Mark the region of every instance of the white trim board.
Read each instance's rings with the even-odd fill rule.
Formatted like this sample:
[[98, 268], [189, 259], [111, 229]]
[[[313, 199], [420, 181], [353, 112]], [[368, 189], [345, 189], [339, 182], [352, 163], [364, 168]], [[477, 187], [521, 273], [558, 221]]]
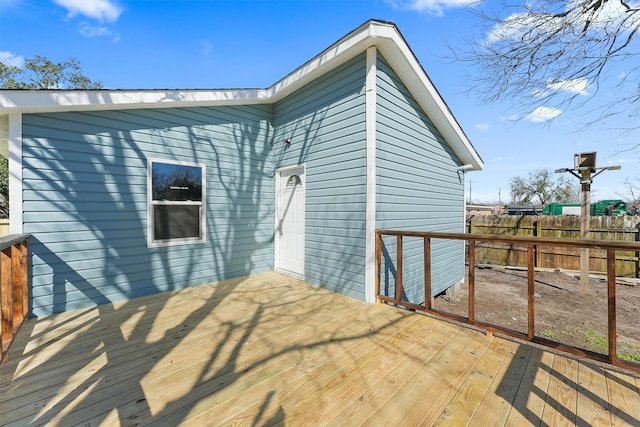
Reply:
[[8, 121], [9, 155], [8, 159], [9, 179], [9, 207], [10, 229], [10, 234], [19, 234], [23, 233], [23, 204], [22, 171], [22, 113], [10, 113]]

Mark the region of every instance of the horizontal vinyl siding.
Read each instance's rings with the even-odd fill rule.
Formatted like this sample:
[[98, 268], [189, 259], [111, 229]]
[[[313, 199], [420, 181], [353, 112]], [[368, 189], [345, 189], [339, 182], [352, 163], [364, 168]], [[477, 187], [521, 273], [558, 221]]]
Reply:
[[[376, 211], [376, 228], [408, 230], [462, 232], [464, 223], [464, 182], [462, 172], [455, 171], [460, 162], [429, 119], [420, 108], [407, 89], [380, 55], [378, 62], [377, 86]], [[461, 242], [432, 240], [432, 284], [434, 294], [443, 291], [464, 277], [463, 246]], [[423, 239], [404, 238], [403, 243], [403, 279], [405, 298], [414, 303], [424, 302], [423, 269]], [[388, 295], [395, 295], [396, 259], [396, 237], [385, 237], [382, 285], [382, 292]]]
[[[23, 174], [24, 232], [32, 234], [29, 248], [32, 253], [32, 313], [37, 316], [140, 296], [268, 270], [273, 268], [273, 167], [270, 160], [272, 106], [233, 107], [140, 110], [23, 115]], [[155, 248], [147, 248], [147, 158], [204, 163], [207, 175], [206, 212], [207, 218], [206, 243]]]
[[[365, 143], [365, 102], [364, 95], [365, 73], [365, 55], [360, 55], [332, 72], [320, 78], [275, 105], [273, 158], [276, 168], [306, 164], [305, 271], [305, 281], [364, 300], [366, 158]], [[288, 138], [293, 139], [289, 147], [283, 141]]]

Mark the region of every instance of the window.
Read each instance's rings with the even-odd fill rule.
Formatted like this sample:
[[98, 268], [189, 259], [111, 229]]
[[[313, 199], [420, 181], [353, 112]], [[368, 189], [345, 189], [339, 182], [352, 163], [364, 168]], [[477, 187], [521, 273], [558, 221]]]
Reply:
[[181, 162], [173, 162], [149, 159], [147, 171], [148, 215], [148, 245], [151, 247], [177, 244], [200, 243], [205, 242], [205, 165]]
[[292, 175], [288, 178], [287, 182], [286, 187], [294, 187], [302, 184], [301, 178], [297, 175]]

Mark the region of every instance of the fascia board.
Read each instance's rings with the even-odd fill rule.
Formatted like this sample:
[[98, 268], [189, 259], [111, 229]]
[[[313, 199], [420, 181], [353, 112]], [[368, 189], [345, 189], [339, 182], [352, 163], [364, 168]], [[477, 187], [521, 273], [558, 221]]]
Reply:
[[452, 148], [463, 164], [470, 164], [474, 167], [468, 170], [481, 170], [484, 163], [457, 122], [447, 105], [398, 31], [394, 28], [389, 28], [384, 38], [379, 39], [377, 46], [383, 56], [389, 63], [437, 129]]
[[13, 90], [0, 90], [0, 113], [8, 113], [12, 112], [31, 113], [65, 111], [89, 111], [96, 110], [119, 109], [159, 108], [178, 107], [253, 104], [268, 102], [266, 91], [262, 89], [242, 89], [240, 90], [73, 90], [65, 91]]
[[309, 61], [267, 89], [270, 98], [272, 102], [277, 102], [322, 75], [341, 65], [376, 44], [378, 33], [378, 25], [389, 25], [387, 24], [381, 24], [370, 21], [361, 26], [350, 33]]
[[192, 90], [54, 90], [50, 91], [30, 90], [0, 90], [0, 114], [13, 112], [30, 113], [65, 111], [88, 111], [114, 109], [160, 108], [203, 106], [262, 104], [276, 102], [323, 74], [337, 67], [375, 44], [376, 25], [386, 25], [369, 21], [361, 26], [267, 89]]

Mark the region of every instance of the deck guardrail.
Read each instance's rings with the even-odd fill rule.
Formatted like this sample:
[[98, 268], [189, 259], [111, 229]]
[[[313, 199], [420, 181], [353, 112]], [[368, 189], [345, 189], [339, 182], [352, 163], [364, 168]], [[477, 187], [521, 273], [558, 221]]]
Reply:
[[26, 316], [28, 311], [28, 250], [27, 246], [28, 234], [14, 234], [0, 238], [0, 325], [1, 329], [0, 340], [3, 361], [10, 344]]
[[[509, 236], [478, 234], [409, 231], [394, 230], [376, 230], [376, 271], [375, 294], [378, 302], [385, 302], [428, 313], [482, 328], [489, 332], [497, 332], [591, 359], [640, 372], [640, 365], [617, 358], [616, 321], [616, 277], [615, 272], [616, 250], [640, 251], [640, 243], [630, 242], [583, 239], [573, 239]], [[537, 245], [549, 245], [567, 247], [605, 249], [607, 256], [607, 286], [608, 354], [604, 355], [581, 348], [571, 346], [535, 335], [535, 311], [534, 296], [535, 254]], [[527, 245], [527, 334], [489, 323], [476, 321], [475, 304], [475, 242], [498, 242]], [[432, 300], [431, 265], [431, 239], [463, 240], [468, 242], [468, 257], [469, 269], [468, 280], [469, 296], [467, 317], [460, 316], [433, 309], [431, 304]], [[424, 247], [424, 305], [416, 304], [402, 299], [403, 291], [402, 273], [403, 253], [403, 237], [422, 238]], [[397, 240], [396, 278], [395, 297], [381, 295], [382, 236], [395, 236]]]

